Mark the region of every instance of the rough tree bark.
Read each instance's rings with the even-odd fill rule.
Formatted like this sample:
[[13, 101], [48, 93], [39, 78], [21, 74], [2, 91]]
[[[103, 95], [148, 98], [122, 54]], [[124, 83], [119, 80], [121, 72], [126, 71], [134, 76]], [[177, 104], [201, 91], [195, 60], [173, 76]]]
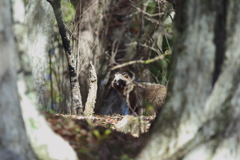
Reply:
[[92, 115], [94, 114], [94, 110], [96, 101], [97, 91], [97, 78], [96, 71], [94, 66], [90, 61], [89, 74], [89, 89], [88, 96], [85, 106], [84, 115]]
[[160, 159], [169, 160], [186, 160], [200, 158], [203, 160], [224, 159], [240, 159], [240, 145], [239, 141], [240, 137], [240, 102], [239, 98], [240, 94], [240, 60], [239, 62], [240, 54], [239, 40], [240, 34], [240, 2], [236, 0], [230, 1], [224, 0], [216, 1], [212, 0], [208, 1], [182, 0], [176, 2], [175, 37], [173, 54], [173, 75], [169, 85], [168, 97], [165, 106], [151, 129], [151, 135], [147, 144], [141, 153], [138, 157], [139, 160], [151, 159], [154, 160]]
[[[32, 82], [28, 84], [29, 90], [33, 90], [37, 91], [39, 102], [41, 108], [48, 106], [49, 97], [46, 97], [46, 79], [48, 71], [47, 67], [48, 65], [48, 53], [50, 45], [50, 39], [52, 35], [53, 31], [54, 21], [54, 16], [52, 13], [52, 9], [48, 2], [40, 0], [41, 1], [31, 0], [24, 0], [25, 10], [25, 15], [24, 19], [25, 27], [21, 30], [16, 30], [19, 32], [24, 32], [24, 39], [19, 41], [26, 41], [27, 45], [22, 48], [24, 54], [30, 58], [30, 62], [24, 63], [25, 67], [25, 71], [29, 73], [32, 72], [33, 80]], [[21, 10], [17, 7], [13, 10], [19, 11]], [[20, 14], [16, 15], [20, 17]]]
[[71, 96], [71, 114], [78, 114], [83, 115], [83, 107], [81, 98], [80, 89], [79, 83], [77, 75], [78, 75], [76, 69], [76, 57], [74, 53], [72, 53], [69, 36], [67, 34], [65, 23], [64, 24], [61, 8], [61, 0], [47, 0], [51, 5], [54, 11], [55, 16], [57, 21], [59, 30], [62, 40], [63, 44], [66, 54], [68, 62], [68, 68], [70, 75]]

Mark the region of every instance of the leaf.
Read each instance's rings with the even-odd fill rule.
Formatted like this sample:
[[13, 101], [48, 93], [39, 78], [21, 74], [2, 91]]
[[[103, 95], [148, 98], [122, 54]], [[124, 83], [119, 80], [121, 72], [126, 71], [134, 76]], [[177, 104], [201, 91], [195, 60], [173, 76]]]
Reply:
[[110, 129], [106, 129], [104, 132], [104, 135], [105, 137], [110, 135], [112, 132]]
[[94, 135], [99, 139], [101, 139], [101, 135], [99, 131], [100, 130], [95, 129], [91, 132], [93, 132], [93, 136]]

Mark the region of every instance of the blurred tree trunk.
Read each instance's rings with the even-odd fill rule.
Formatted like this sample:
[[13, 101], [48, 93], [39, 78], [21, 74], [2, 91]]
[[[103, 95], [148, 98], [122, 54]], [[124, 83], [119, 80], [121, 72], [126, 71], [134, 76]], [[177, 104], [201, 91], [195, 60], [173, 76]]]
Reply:
[[17, 30], [20, 32], [25, 32], [24, 36], [26, 41], [25, 43], [28, 43], [28, 45], [21, 49], [24, 50], [24, 54], [30, 58], [30, 62], [25, 63], [25, 71], [28, 73], [32, 72], [34, 81], [28, 84], [29, 90], [33, 90], [37, 91], [39, 103], [43, 107], [47, 107], [49, 104], [49, 96], [46, 96], [47, 89], [46, 84], [46, 79], [48, 71], [47, 69], [48, 63], [48, 51], [50, 47], [50, 39], [53, 33], [54, 17], [51, 6], [47, 2], [42, 0], [38, 1], [34, 0], [24, 0], [26, 15], [24, 20], [25, 26], [22, 30]]
[[97, 29], [95, 24], [96, 24], [99, 17], [98, 12], [99, 14], [99, 2], [95, 0], [70, 0], [73, 5], [76, 11], [73, 23], [73, 51], [75, 55], [76, 53], [77, 67], [77, 72], [79, 80], [80, 85], [80, 89], [82, 97], [82, 103], [85, 105], [88, 97], [89, 79], [90, 72], [89, 71], [91, 66], [89, 62], [92, 62], [94, 66], [96, 63], [93, 57], [94, 57], [94, 51], [96, 50], [96, 46], [98, 41], [98, 37], [96, 35]]
[[137, 159], [141, 160], [150, 159], [155, 160], [159, 159], [170, 160], [194, 159], [199, 158], [203, 160], [208, 159], [240, 159], [240, 102], [239, 98], [240, 94], [240, 46], [240, 27], [240, 2], [237, 0], [230, 1], [224, 0], [217, 1], [213, 0], [207, 1], [181, 0], [176, 2], [175, 32], [173, 56], [173, 75], [170, 82], [168, 96], [165, 106], [151, 129], [151, 135], [147, 144]]
[[8, 0], [4, 0], [0, 2], [0, 18], [1, 22], [0, 35], [0, 47], [1, 51], [0, 68], [0, 123], [0, 160], [33, 160], [38, 159], [47, 160], [63, 160], [70, 159], [77, 160], [77, 157], [74, 151], [67, 142], [53, 132], [47, 124], [44, 118], [41, 116], [36, 108], [36, 97], [33, 92], [30, 92], [26, 86], [32, 79], [30, 78], [31, 72], [26, 74], [24, 63], [26, 65], [25, 61], [29, 62], [29, 57], [25, 55], [26, 50], [24, 50], [28, 44], [25, 35], [26, 34], [25, 11], [23, 1], [15, 0], [10, 1]]
[[12, 16], [11, 9], [12, 8], [10, 0], [0, 0], [0, 19], [1, 23], [0, 34], [0, 47], [1, 51], [0, 66], [0, 111], [1, 114], [0, 119], [0, 160], [26, 160], [24, 159], [32, 160], [37, 159], [35, 155], [28, 142], [27, 134], [25, 130], [20, 108], [19, 98], [16, 84], [17, 80], [16, 73], [13, 67], [14, 63], [13, 57], [15, 56], [16, 52], [13, 30]]

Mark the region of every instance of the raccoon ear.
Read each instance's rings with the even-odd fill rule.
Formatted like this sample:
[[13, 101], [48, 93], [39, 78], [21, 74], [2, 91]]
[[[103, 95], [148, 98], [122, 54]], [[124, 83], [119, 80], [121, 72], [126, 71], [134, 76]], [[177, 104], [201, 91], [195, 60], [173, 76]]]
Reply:
[[122, 74], [125, 78], [129, 78], [129, 75], [125, 72], [122, 73]]

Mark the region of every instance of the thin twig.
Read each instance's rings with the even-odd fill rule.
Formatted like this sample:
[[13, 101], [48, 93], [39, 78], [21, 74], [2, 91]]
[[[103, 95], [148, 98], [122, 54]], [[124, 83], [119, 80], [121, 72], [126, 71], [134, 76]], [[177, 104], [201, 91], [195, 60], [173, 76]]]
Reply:
[[152, 59], [144, 60], [137, 60], [128, 62], [115, 66], [110, 69], [111, 71], [124, 67], [134, 64], [148, 64], [156, 61], [165, 59], [165, 57], [171, 55], [171, 52], [170, 51], [162, 55], [160, 55]]

